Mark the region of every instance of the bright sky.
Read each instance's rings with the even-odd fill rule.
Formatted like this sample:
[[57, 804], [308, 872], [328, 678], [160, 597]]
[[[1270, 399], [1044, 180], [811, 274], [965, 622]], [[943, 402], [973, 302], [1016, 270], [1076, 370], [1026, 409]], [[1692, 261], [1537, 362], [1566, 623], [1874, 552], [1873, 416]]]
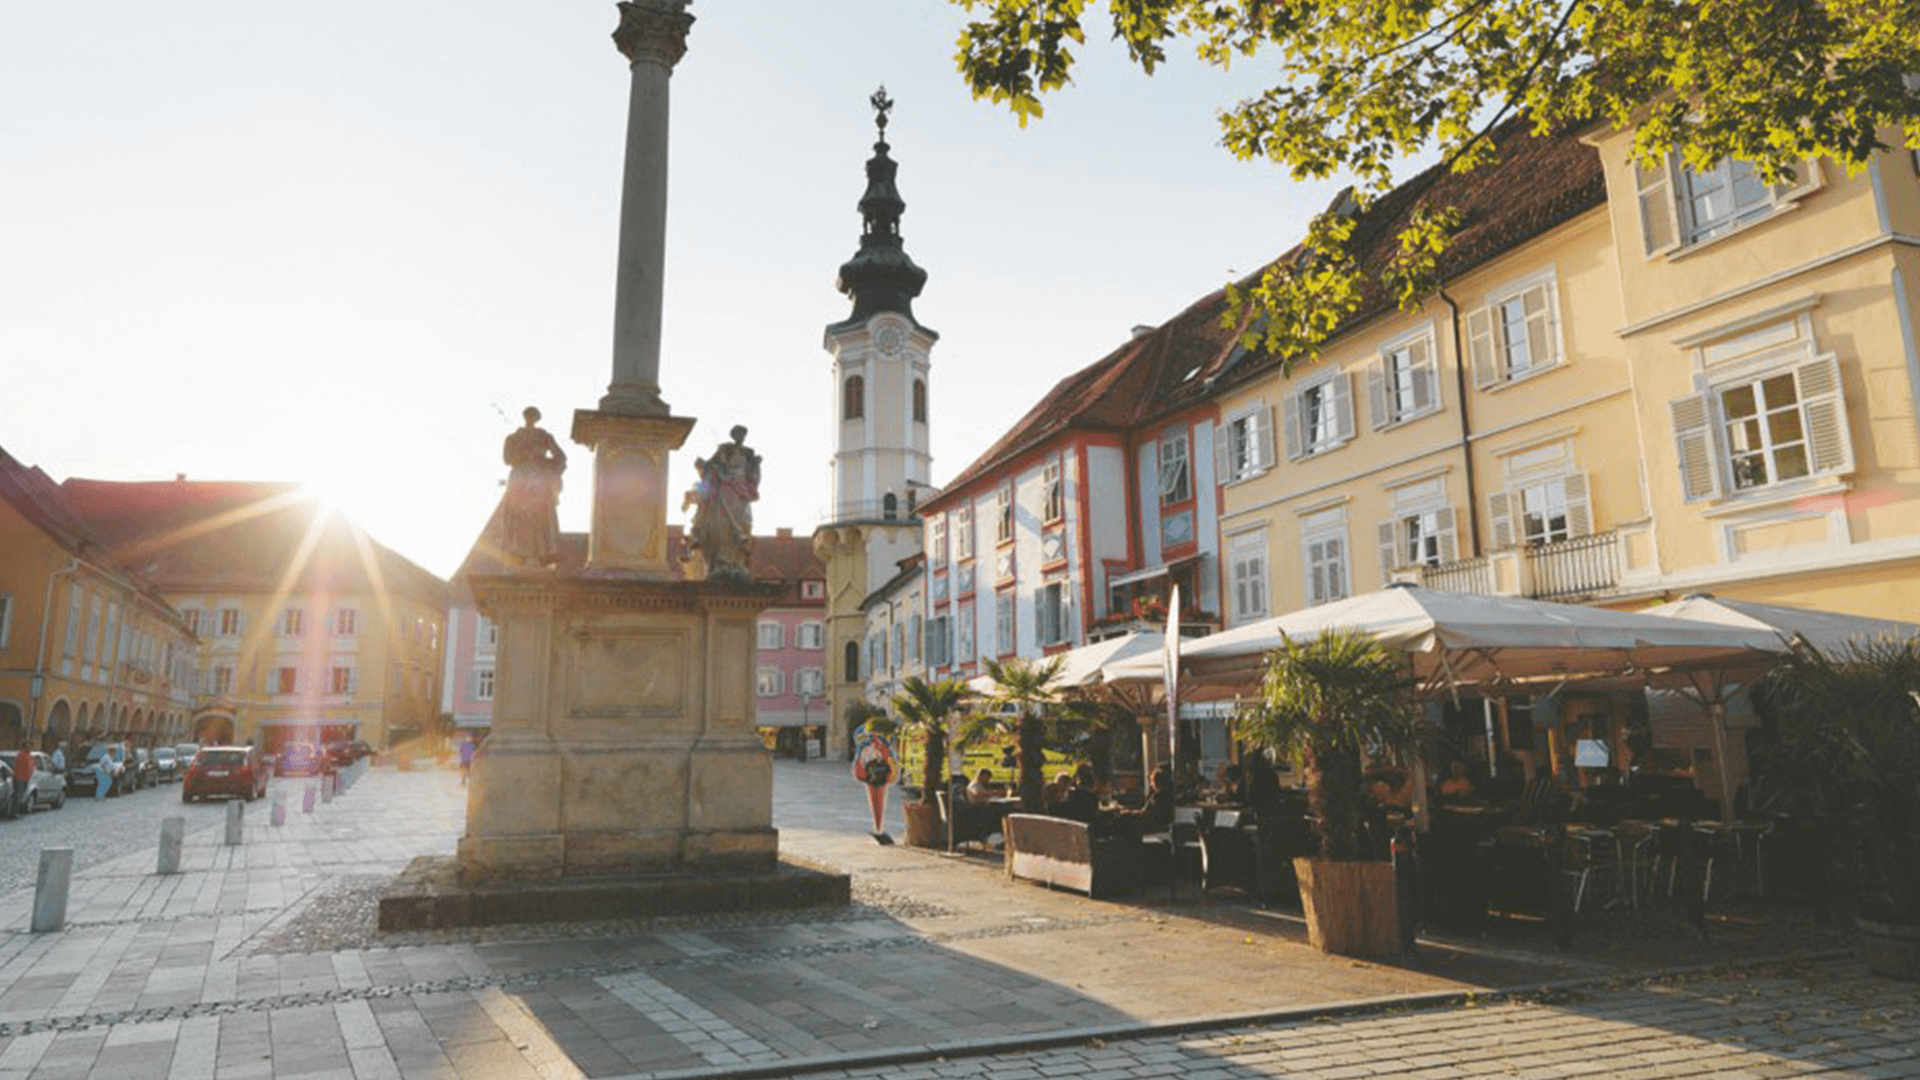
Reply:
[[[327, 492], [376, 537], [444, 577], [456, 568], [500, 493], [500, 442], [528, 403], [564, 443], [572, 409], [594, 405], [610, 377], [611, 306], [628, 69], [608, 38], [618, 19], [608, 0], [184, 0], [110, 5], [0, 1], [0, 447], [59, 478], [305, 481]], [[940, 334], [930, 383], [936, 484], [965, 466], [1057, 380], [1292, 244], [1335, 185], [1294, 185], [1272, 164], [1238, 162], [1218, 146], [1214, 111], [1257, 84], [1208, 69], [1185, 53], [1148, 79], [1105, 39], [1090, 40], [1078, 81], [1024, 130], [1002, 109], [970, 98], [951, 61], [964, 13], [944, 0], [696, 0], [688, 53], [674, 73], [663, 397], [700, 423], [674, 464], [673, 491], [736, 422], [766, 460], [756, 531], [811, 530], [828, 508], [833, 388], [821, 331], [850, 310], [832, 278], [856, 247], [864, 166], [874, 136], [867, 96], [883, 81], [897, 102], [888, 136], [900, 168], [906, 249], [930, 275], [915, 315]], [[586, 528], [591, 459], [573, 449], [561, 526]]]

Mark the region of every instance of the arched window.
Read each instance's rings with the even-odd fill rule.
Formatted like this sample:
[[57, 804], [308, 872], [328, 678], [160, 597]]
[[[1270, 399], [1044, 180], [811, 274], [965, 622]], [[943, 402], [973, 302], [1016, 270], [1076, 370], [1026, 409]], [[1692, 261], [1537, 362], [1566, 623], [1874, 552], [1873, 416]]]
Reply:
[[848, 376], [843, 385], [843, 421], [861, 418], [864, 414], [864, 380], [861, 375]]
[[921, 423], [927, 423], [927, 394], [924, 380], [916, 379], [913, 384], [912, 393], [912, 405], [913, 421]]
[[844, 681], [856, 683], [859, 679], [860, 650], [858, 641], [850, 641], [845, 644], [844, 653]]
[[883, 519], [892, 520], [898, 516], [898, 499], [896, 493], [888, 492], [883, 496]]

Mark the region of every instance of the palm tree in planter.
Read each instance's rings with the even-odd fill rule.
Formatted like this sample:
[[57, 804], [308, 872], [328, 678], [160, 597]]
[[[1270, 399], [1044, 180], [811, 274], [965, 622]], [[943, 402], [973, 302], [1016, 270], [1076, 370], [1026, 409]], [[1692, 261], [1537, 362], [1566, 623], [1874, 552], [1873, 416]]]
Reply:
[[893, 709], [904, 732], [921, 740], [923, 766], [920, 801], [906, 805], [907, 843], [912, 847], [938, 847], [942, 841], [937, 827], [940, 817], [936, 794], [946, 786], [948, 737], [949, 726], [969, 701], [970, 693], [964, 682], [948, 679], [929, 684], [918, 675], [903, 680], [901, 691], [892, 698]]
[[1017, 658], [1003, 663], [990, 659], [984, 661], [994, 688], [990, 701], [1008, 710], [975, 716], [967, 723], [962, 742], [971, 742], [986, 729], [1010, 730], [1016, 735], [1019, 757], [1018, 793], [1025, 813], [1043, 813], [1044, 755], [1048, 724], [1071, 719], [1064, 709], [1055, 683], [1064, 662], [1058, 658], [1040, 664]]
[[1365, 810], [1364, 767], [1368, 757], [1404, 766], [1417, 751], [1421, 729], [1405, 659], [1366, 634], [1336, 630], [1299, 645], [1290, 642], [1270, 655], [1258, 706], [1240, 714], [1235, 733], [1248, 743], [1302, 759], [1309, 787], [1309, 808], [1320, 855], [1295, 860], [1312, 945], [1325, 951], [1354, 956], [1387, 956], [1401, 952], [1392, 864], [1372, 857], [1362, 832]]
[[1812, 847], [1831, 856], [1832, 875], [1852, 901], [1869, 968], [1887, 976], [1920, 981], [1920, 707], [1920, 642], [1886, 640], [1856, 647], [1837, 660], [1804, 643], [1756, 686], [1756, 704], [1776, 719], [1780, 741], [1760, 755], [1756, 780], [1762, 808], [1792, 814], [1813, 826]]

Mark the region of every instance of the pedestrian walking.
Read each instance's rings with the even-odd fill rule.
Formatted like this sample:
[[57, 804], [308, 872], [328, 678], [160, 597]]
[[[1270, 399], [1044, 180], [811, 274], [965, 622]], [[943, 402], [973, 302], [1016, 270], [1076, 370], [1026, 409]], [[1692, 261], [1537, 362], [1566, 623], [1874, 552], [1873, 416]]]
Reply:
[[95, 762], [96, 786], [96, 800], [101, 800], [106, 798], [112, 786], [112, 777], [111, 770], [112, 758], [110, 749], [102, 747], [100, 756]]
[[874, 827], [872, 837], [884, 847], [894, 842], [885, 830], [884, 822], [888, 785], [894, 774], [895, 759], [891, 745], [881, 733], [863, 724], [856, 732], [856, 750], [852, 766], [854, 778], [865, 784]]
[[55, 773], [64, 775], [66, 771], [66, 765], [63, 744], [56, 744], [51, 755], [51, 763]]
[[13, 817], [25, 814], [28, 803], [28, 793], [34, 765], [31, 751], [23, 745], [16, 755], [14, 765], [14, 786], [12, 796], [13, 807], [12, 811]]
[[476, 751], [476, 745], [473, 737], [470, 733], [462, 739], [459, 748], [459, 771], [462, 785], [466, 786], [469, 781], [472, 762]]

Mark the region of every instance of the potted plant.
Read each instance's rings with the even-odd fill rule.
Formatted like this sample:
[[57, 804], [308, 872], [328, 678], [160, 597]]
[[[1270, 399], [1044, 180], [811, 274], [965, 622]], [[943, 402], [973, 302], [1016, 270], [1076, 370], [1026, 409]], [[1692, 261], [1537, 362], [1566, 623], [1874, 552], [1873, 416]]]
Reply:
[[1039, 665], [1019, 658], [1002, 663], [988, 658], [984, 663], [995, 688], [990, 700], [1008, 710], [975, 717], [968, 725], [963, 741], [971, 742], [983, 728], [1010, 729], [1016, 735], [1019, 759], [1018, 792], [1024, 813], [1043, 813], [1045, 739], [1049, 723], [1065, 718], [1059, 709], [1061, 702], [1055, 683], [1064, 662], [1057, 658]]
[[1299, 645], [1290, 642], [1270, 655], [1259, 704], [1236, 720], [1236, 734], [1247, 743], [1302, 760], [1309, 787], [1309, 809], [1319, 855], [1294, 859], [1311, 945], [1324, 951], [1352, 956], [1389, 956], [1401, 952], [1392, 864], [1373, 856], [1362, 834], [1367, 800], [1363, 772], [1368, 758], [1404, 766], [1415, 753], [1420, 738], [1419, 713], [1412, 702], [1413, 683], [1402, 657], [1366, 634], [1336, 630]]
[[1854, 647], [1843, 659], [1834, 659], [1803, 643], [1756, 686], [1756, 703], [1777, 725], [1778, 741], [1759, 756], [1756, 783], [1759, 808], [1795, 816], [1814, 829], [1813, 847], [1829, 855], [1833, 882], [1851, 903], [1869, 967], [1878, 974], [1920, 981], [1920, 711], [1914, 694], [1920, 693], [1920, 642], [1888, 640]]
[[937, 793], [945, 787], [947, 772], [947, 742], [949, 726], [968, 700], [969, 692], [964, 682], [948, 679], [929, 684], [918, 675], [904, 679], [901, 691], [893, 696], [892, 704], [904, 733], [920, 738], [922, 754], [921, 799], [905, 806], [907, 845], [919, 847], [938, 847], [944, 844]]

